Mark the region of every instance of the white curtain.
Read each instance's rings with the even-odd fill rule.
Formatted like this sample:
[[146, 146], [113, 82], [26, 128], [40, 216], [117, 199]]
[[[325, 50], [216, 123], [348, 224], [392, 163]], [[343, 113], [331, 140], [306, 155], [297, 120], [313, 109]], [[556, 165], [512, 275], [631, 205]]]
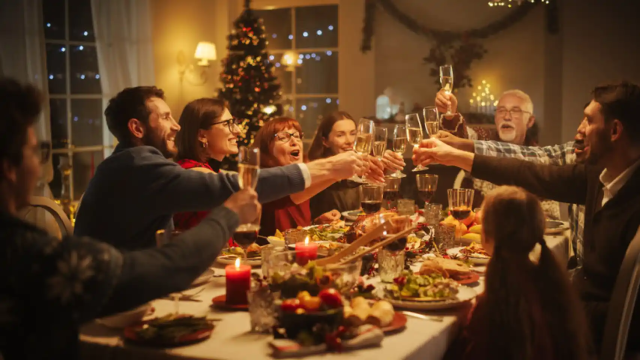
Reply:
[[[125, 88], [130, 87], [155, 84], [153, 51], [152, 46], [152, 32], [150, 8], [150, 0], [91, 0], [93, 21], [96, 40], [99, 70], [101, 77], [101, 84], [105, 109], [109, 99]], [[105, 145], [112, 143], [113, 138], [105, 126], [103, 133]]]

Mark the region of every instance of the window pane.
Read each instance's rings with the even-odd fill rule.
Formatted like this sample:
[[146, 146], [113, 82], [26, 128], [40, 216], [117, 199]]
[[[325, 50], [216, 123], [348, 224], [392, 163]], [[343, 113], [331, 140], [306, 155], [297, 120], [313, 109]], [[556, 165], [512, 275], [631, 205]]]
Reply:
[[296, 7], [296, 27], [295, 31], [296, 41], [296, 48], [300, 49], [305, 48], [317, 48], [338, 47], [338, 5], [330, 5], [326, 6]]
[[286, 96], [283, 96], [279, 102], [282, 105], [283, 109], [283, 115], [284, 117], [295, 118], [295, 113], [293, 105], [293, 101], [290, 97]]
[[72, 139], [73, 145], [77, 147], [84, 146], [91, 146], [102, 145], [102, 100], [98, 99], [76, 99], [71, 100], [72, 130]]
[[95, 46], [72, 45], [70, 48], [70, 75], [71, 94], [101, 94], [100, 80], [100, 76], [98, 72], [98, 67], [97, 54]]
[[66, 45], [53, 44], [47, 43], [46, 46], [46, 58], [48, 77], [48, 89], [50, 94], [66, 94], [66, 67], [65, 62], [66, 56], [65, 52], [68, 51]]
[[90, 0], [68, 0], [69, 12], [69, 39], [79, 41], [95, 41], [91, 10], [91, 4]]
[[50, 99], [50, 116], [52, 143], [52, 148], [54, 149], [67, 148], [68, 144], [67, 117], [67, 109], [66, 100], [62, 99]]
[[276, 64], [273, 69], [273, 73], [278, 79], [281, 85], [281, 92], [284, 94], [292, 94], [292, 72], [288, 70], [286, 66], [285, 66], [280, 63], [283, 54], [273, 54], [274, 59], [270, 61], [277, 63]]
[[45, 39], [65, 40], [65, 9], [64, 0], [43, 0], [43, 15]]
[[301, 94], [338, 94], [338, 53], [335, 51], [323, 51], [321, 52], [300, 53], [302, 62], [301, 66], [296, 68], [296, 93]]
[[91, 151], [89, 152], [77, 152], [73, 154], [73, 161], [72, 165], [74, 190], [73, 200], [78, 200], [86, 190], [89, 182], [93, 176], [96, 168], [103, 160], [103, 155], [102, 151]]
[[61, 198], [62, 184], [62, 175], [58, 167], [60, 164], [60, 158], [64, 156], [64, 158], [68, 156], [65, 154], [52, 154], [53, 178], [53, 179], [49, 184], [53, 197], [57, 199]]
[[291, 8], [284, 8], [286, 9], [264, 10], [255, 11], [257, 15], [263, 19], [263, 23], [267, 34], [268, 48], [270, 50], [285, 49], [291, 49], [293, 36], [291, 20], [292, 21]]
[[296, 114], [295, 118], [299, 121], [305, 134], [305, 138], [313, 136], [322, 119], [322, 117], [334, 111], [338, 110], [338, 98], [332, 97], [327, 98], [298, 98], [296, 101]]

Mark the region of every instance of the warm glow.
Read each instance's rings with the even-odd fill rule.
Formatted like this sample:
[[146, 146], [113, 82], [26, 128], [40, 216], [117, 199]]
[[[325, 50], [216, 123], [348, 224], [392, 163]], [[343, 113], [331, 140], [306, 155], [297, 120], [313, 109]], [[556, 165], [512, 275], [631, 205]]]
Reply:
[[237, 270], [238, 269], [240, 268], [240, 258], [237, 258], [235, 262], [235, 266]]
[[302, 63], [301, 59], [300, 59], [298, 54], [294, 51], [288, 51], [283, 54], [282, 61], [280, 62], [289, 67], [297, 66], [297, 65]]
[[275, 105], [268, 105], [263, 108], [263, 112], [269, 115], [275, 112], [277, 109]]
[[197, 65], [204, 66], [209, 66], [209, 60], [216, 60], [217, 57], [215, 44], [208, 42], [199, 42], [197, 46], [196, 51], [194, 57], [201, 60]]
[[473, 104], [474, 102], [474, 100], [472, 99], [470, 99], [470, 104]]
[[309, 243], [309, 239], [308, 235], [305, 239], [305, 245], [306, 247]]

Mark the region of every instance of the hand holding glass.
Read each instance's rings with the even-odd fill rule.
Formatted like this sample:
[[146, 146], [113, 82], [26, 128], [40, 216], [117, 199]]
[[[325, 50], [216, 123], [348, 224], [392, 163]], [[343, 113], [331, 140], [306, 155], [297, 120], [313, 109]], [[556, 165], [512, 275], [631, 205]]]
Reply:
[[[405, 116], [406, 121], [406, 125], [407, 137], [408, 143], [412, 145], [416, 149], [419, 145], [423, 138], [423, 133], [419, 115], [414, 113], [415, 114], [409, 114]], [[420, 171], [428, 169], [427, 167], [423, 167], [422, 165], [418, 165], [413, 171]]]
[[[453, 90], [453, 84], [454, 80], [453, 73], [453, 69], [451, 65], [444, 65], [439, 67], [440, 73], [440, 77], [441, 87], [447, 95], [451, 94]], [[447, 111], [447, 114], [451, 114], [451, 108], [449, 104]]]
[[[241, 189], [250, 188], [255, 189], [258, 180], [260, 161], [260, 152], [258, 148], [254, 148], [240, 147], [238, 158], [238, 173], [239, 185]], [[236, 230], [233, 235], [233, 241], [244, 250], [244, 258], [247, 259], [247, 250], [257, 239], [260, 228], [259, 222], [260, 220], [258, 217], [253, 223], [241, 224]]]

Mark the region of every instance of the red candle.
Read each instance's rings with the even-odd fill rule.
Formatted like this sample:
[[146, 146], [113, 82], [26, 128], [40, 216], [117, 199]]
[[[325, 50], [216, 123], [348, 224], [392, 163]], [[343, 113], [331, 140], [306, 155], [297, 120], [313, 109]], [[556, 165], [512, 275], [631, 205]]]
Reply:
[[225, 267], [226, 285], [226, 303], [232, 305], [237, 305], [248, 304], [247, 297], [247, 292], [250, 288], [251, 280], [251, 266], [244, 264], [240, 265], [240, 257], [236, 261], [235, 265], [229, 265]]
[[304, 243], [300, 242], [296, 243], [295, 252], [296, 250], [296, 262], [301, 266], [306, 265], [309, 261], [314, 260], [317, 258], [318, 245], [314, 242], [309, 242], [309, 238], [307, 236]]

